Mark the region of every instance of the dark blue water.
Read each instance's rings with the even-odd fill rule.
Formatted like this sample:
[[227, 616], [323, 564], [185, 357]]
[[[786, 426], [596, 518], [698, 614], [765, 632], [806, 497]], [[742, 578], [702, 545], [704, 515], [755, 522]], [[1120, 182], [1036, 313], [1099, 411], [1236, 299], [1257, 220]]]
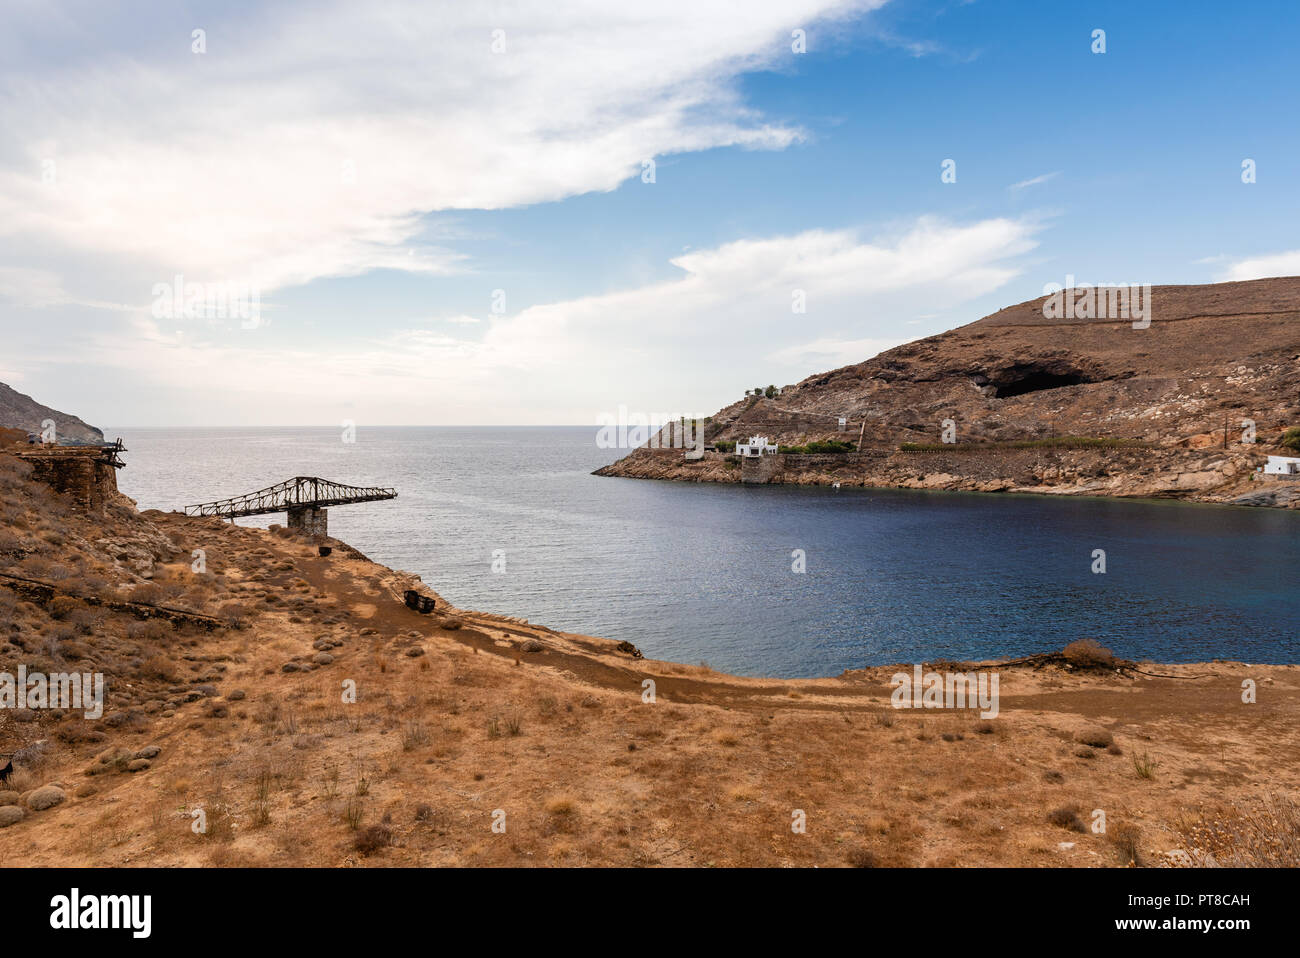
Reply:
[[[1270, 663], [1300, 663], [1300, 513], [1173, 503], [908, 491], [748, 487], [597, 478], [588, 473], [620, 455], [595, 446], [595, 428], [394, 427], [361, 429], [351, 445], [334, 429], [112, 429], [130, 448], [119, 486], [144, 508], [171, 508], [248, 492], [297, 475], [317, 475], [351, 484], [395, 486], [399, 499], [332, 509], [329, 530], [381, 563], [416, 573], [458, 606], [519, 615], [554, 628], [629, 640], [651, 657], [709, 664], [736, 673], [793, 677], [827, 675], [869, 664], [1000, 657], [1059, 648], [1078, 637], [1095, 637], [1122, 656], [1172, 662], [1227, 658]], [[1106, 551], [1106, 574], [1091, 572], [1096, 548]], [[806, 553], [806, 574], [791, 572], [795, 549]], [[492, 572], [493, 550], [505, 550], [505, 573]], [[283, 516], [239, 521], [263, 526]]]

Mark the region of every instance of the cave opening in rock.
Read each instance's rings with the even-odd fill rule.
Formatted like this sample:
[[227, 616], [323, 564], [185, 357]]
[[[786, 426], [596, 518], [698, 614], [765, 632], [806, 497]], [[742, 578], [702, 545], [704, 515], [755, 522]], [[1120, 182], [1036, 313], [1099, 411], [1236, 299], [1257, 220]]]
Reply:
[[994, 398], [1007, 398], [1038, 391], [1082, 384], [1091, 381], [1079, 372], [1054, 372], [1035, 369], [1033, 370], [1013, 371], [1009, 378], [995, 383]]

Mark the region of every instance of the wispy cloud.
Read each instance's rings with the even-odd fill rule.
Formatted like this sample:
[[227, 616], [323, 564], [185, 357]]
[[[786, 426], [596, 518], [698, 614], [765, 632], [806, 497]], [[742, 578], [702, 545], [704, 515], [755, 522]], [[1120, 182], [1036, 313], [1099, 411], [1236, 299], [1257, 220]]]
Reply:
[[1059, 176], [1063, 171], [1057, 170], [1011, 184], [1008, 189], [1012, 191], [1017, 191], [1047, 182]]

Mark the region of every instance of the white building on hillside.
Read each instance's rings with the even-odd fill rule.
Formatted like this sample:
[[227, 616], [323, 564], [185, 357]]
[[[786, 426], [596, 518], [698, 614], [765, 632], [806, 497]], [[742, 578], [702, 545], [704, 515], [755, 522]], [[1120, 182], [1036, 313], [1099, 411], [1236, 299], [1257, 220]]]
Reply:
[[737, 455], [754, 458], [767, 454], [777, 454], [778, 446], [774, 444], [769, 444], [767, 437], [763, 436], [751, 436], [747, 444], [737, 444], [736, 449]]
[[1269, 455], [1263, 471], [1266, 475], [1300, 476], [1300, 457], [1273, 456]]

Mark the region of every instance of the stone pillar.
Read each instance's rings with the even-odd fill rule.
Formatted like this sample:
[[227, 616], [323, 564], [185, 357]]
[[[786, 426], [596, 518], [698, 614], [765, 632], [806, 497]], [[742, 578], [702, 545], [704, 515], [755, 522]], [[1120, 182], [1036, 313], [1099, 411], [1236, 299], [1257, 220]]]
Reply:
[[742, 457], [742, 484], [770, 484], [781, 471], [781, 465], [778, 461], [780, 457], [774, 454], [766, 454], [756, 457]]
[[311, 507], [302, 507], [288, 509], [288, 528], [295, 533], [311, 536], [327, 536], [327, 520], [328, 510]]

